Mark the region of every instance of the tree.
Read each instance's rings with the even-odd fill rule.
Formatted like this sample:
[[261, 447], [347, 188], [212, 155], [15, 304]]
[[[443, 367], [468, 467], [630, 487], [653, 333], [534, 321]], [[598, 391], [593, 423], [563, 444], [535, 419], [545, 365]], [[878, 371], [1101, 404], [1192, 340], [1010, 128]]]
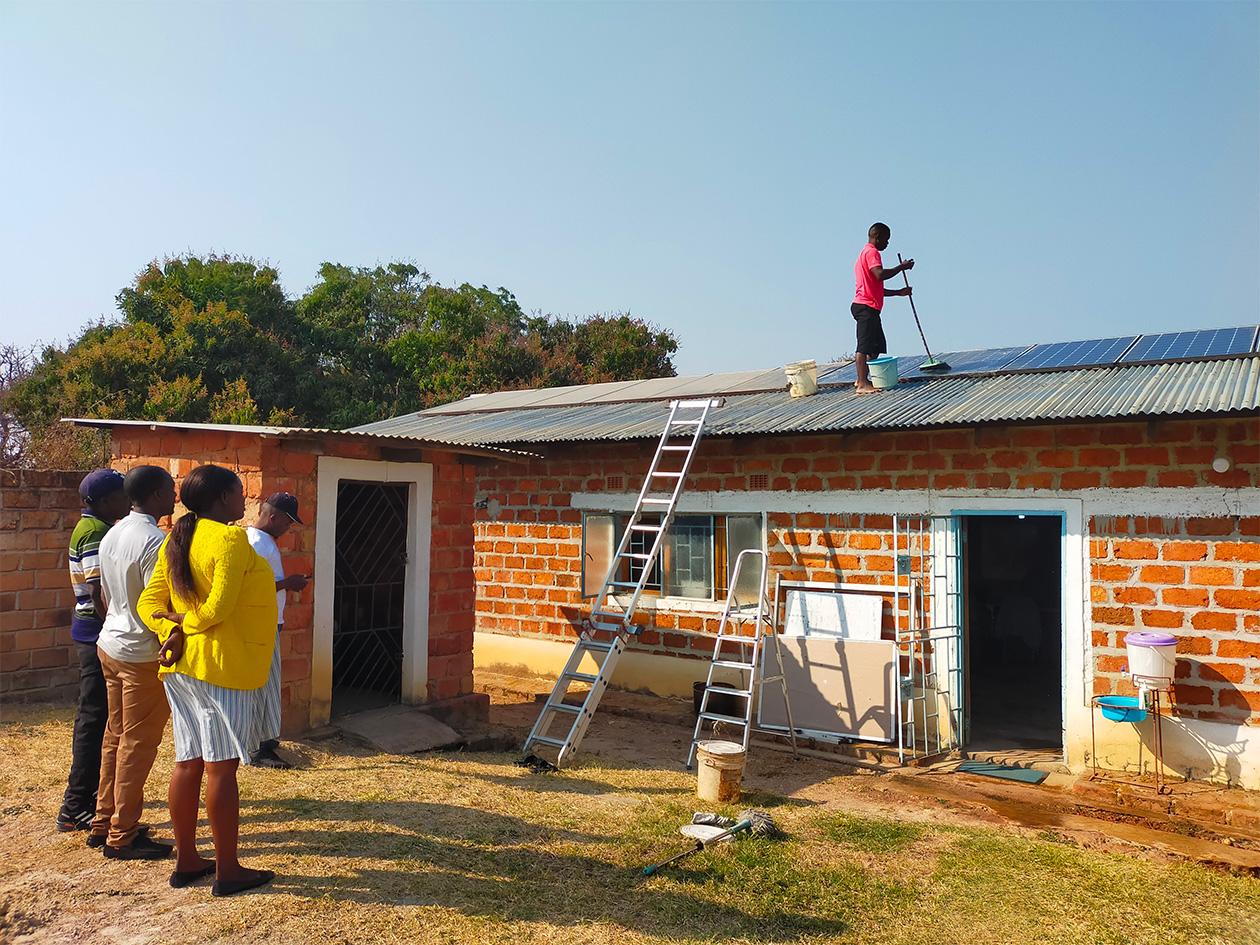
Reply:
[[147, 265], [117, 297], [119, 320], [93, 323], [67, 347], [47, 347], [36, 360], [28, 357], [4, 387], [4, 413], [32, 437], [49, 435], [68, 416], [232, 423], [268, 423], [345, 428], [444, 403], [477, 392], [671, 376], [678, 341], [670, 334], [626, 313], [568, 321], [541, 315], [526, 316], [511, 291], [467, 284], [444, 288], [413, 264], [397, 262], [365, 269], [325, 262], [318, 282], [298, 300], [286, 298], [275, 269], [246, 258], [225, 256], [167, 258]]

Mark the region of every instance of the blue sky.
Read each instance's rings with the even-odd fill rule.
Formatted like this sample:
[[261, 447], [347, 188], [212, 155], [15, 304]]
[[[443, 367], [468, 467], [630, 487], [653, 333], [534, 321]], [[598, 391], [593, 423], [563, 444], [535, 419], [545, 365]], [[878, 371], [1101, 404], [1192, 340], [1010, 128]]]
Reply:
[[[916, 305], [934, 351], [1260, 322], [1260, 3], [448, 3], [92, 4], [0, 3], [0, 341], [65, 341], [91, 319], [115, 314], [114, 295], [153, 257], [227, 251], [270, 262], [292, 295], [311, 286], [323, 261], [368, 266], [403, 258], [447, 285], [467, 281], [512, 290], [526, 310], [568, 316], [627, 310], [677, 333], [681, 374], [772, 366], [804, 358], [828, 359], [853, 350], [853, 261], [877, 218], [894, 230], [886, 261], [913, 255]], [[922, 351], [905, 299], [889, 299], [884, 321], [894, 355]]]

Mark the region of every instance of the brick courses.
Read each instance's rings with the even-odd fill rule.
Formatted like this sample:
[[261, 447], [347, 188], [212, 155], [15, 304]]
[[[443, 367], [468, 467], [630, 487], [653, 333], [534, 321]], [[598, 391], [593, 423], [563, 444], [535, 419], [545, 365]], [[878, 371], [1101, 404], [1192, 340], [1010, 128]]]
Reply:
[[[990, 489], [1065, 494], [1085, 489], [1216, 487], [1223, 490], [1260, 485], [1260, 421], [1200, 419], [922, 432], [707, 439], [693, 465], [687, 492], [829, 491]], [[1089, 519], [1092, 667], [1095, 693], [1129, 692], [1123, 637], [1127, 628], [1159, 628], [1179, 634], [1185, 659], [1175, 695], [1181, 715], [1229, 722], [1260, 721], [1260, 657], [1238, 644], [1260, 638], [1260, 517], [1223, 515], [1217, 518], [1095, 517]], [[571, 507], [573, 494], [606, 492], [609, 479], [620, 478], [617, 493], [638, 492], [653, 444], [644, 442], [549, 445], [549, 458], [520, 467], [487, 466], [477, 476], [476, 560], [476, 629], [504, 634], [572, 640], [590, 608], [580, 597], [581, 512]], [[776, 512], [767, 498], [770, 565], [787, 578], [892, 585], [891, 516]], [[641, 650], [687, 656], [709, 652], [718, 617], [714, 609], [671, 605], [670, 609], [636, 615], [645, 630], [632, 645]], [[1218, 456], [1230, 459], [1231, 469], [1217, 474], [1211, 465]], [[891, 627], [891, 609], [885, 606], [885, 628]]]
[[79, 484], [86, 472], [80, 471], [1, 470], [0, 475], [0, 701], [75, 697], [78, 690], [78, 663], [70, 633], [74, 597], [68, 575], [68, 550], [70, 535], [80, 516]]
[[[77, 693], [77, 666], [69, 634], [72, 595], [66, 565], [66, 551], [79, 506], [77, 488], [83, 472], [4, 471], [0, 486], [0, 548], [4, 552], [0, 575], [0, 691], [6, 699], [66, 698]], [[242, 478], [248, 503], [242, 525], [254, 521], [262, 500], [278, 490], [295, 494], [307, 525], [294, 528], [279, 541], [286, 573], [313, 573], [316, 535], [317, 461], [320, 454], [379, 461], [379, 447], [373, 444], [330, 440], [289, 440], [235, 432], [128, 428], [116, 429], [112, 467], [124, 472], [136, 465], [151, 464], [169, 469], [178, 482], [197, 465], [210, 462], [233, 468]], [[453, 699], [473, 693], [472, 658], [473, 612], [473, 468], [447, 451], [426, 451], [422, 458], [433, 465], [429, 623], [429, 700]], [[283, 729], [287, 735], [309, 727], [313, 647], [313, 589], [289, 595], [281, 637]]]

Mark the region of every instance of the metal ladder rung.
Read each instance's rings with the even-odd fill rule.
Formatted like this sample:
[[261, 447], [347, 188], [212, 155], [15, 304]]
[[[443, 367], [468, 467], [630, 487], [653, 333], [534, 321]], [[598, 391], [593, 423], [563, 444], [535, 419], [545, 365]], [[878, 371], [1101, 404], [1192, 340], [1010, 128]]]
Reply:
[[663, 498], [645, 497], [642, 501], [645, 503], [660, 504], [669, 505], [673, 504], [674, 500], [672, 497], [668, 498]]
[[699, 717], [704, 720], [725, 722], [746, 727], [750, 725], [750, 721], [744, 719], [743, 717], [709, 712], [702, 712]]
[[728, 660], [713, 660], [712, 665], [718, 667], [725, 667], [746, 670], [754, 669], [755, 665], [751, 662], [747, 662]]
[[567, 679], [573, 681], [589, 683], [593, 683], [599, 678], [598, 674], [594, 675], [590, 674], [574, 672], [565, 672], [561, 674], [561, 678]]
[[567, 744], [566, 740], [559, 739], [538, 735], [534, 735], [529, 741], [562, 748]]
[[[654, 556], [649, 554], [631, 553], [626, 553], [618, 557], [630, 558], [640, 560], [652, 560]], [[637, 584], [633, 584], [629, 586], [637, 586]]]
[[691, 451], [692, 447], [691, 445], [667, 445], [662, 447], [663, 450], [670, 451]]
[[580, 714], [583, 710], [582, 706], [578, 706], [565, 703], [546, 702], [546, 708], [556, 711], [561, 711], [574, 714]]
[[631, 582], [612, 581], [607, 583], [609, 587], [615, 587], [634, 588], [638, 586], [637, 583]]
[[655, 471], [650, 475], [660, 477], [680, 478], [683, 474], [681, 472], [665, 471]]
[[615, 622], [619, 623], [624, 621], [628, 615], [621, 613], [614, 613], [599, 611], [592, 612], [592, 619], [597, 618], [610, 618]]
[[669, 422], [671, 426], [687, 425], [692, 426], [698, 425], [703, 422], [699, 419], [678, 419], [676, 418]]
[[591, 640], [587, 640], [581, 640], [576, 646], [583, 649], [609, 651], [613, 648], [613, 643]]
[[662, 530], [660, 526], [636, 524], [631, 526], [631, 530], [635, 531], [654, 532], [658, 532]]

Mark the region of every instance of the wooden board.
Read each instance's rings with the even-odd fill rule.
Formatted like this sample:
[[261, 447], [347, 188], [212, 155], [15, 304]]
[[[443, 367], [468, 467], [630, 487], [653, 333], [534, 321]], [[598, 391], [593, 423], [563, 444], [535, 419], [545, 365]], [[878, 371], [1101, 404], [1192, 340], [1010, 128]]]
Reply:
[[[796, 729], [808, 732], [889, 742], [896, 738], [896, 644], [891, 641], [844, 640], [826, 636], [780, 637], [779, 642]], [[781, 689], [774, 683], [762, 687], [757, 724], [768, 729], [789, 727]], [[762, 651], [762, 678], [777, 675], [773, 639], [767, 638]]]

